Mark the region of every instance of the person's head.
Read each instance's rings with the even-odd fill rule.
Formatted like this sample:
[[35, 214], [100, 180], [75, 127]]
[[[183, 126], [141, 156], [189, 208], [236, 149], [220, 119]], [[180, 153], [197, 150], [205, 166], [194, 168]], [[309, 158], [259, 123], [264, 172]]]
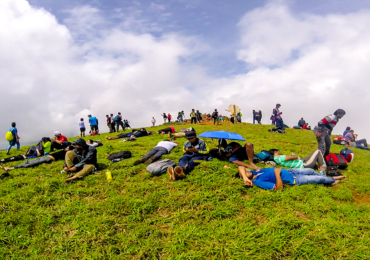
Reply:
[[15, 121], [14, 123], [13, 121], [11, 124], [12, 127], [15, 127], [16, 125]]
[[195, 111], [195, 109], [192, 109], [192, 111]]
[[334, 115], [338, 118], [342, 118], [346, 113], [343, 109], [337, 109], [334, 113]]
[[113, 117], [113, 114], [110, 114], [111, 117]]
[[83, 117], [82, 119], [81, 117], [80, 121], [84, 121]]
[[47, 143], [47, 142], [51, 142], [51, 139], [48, 137], [43, 137], [42, 140], [42, 142]]
[[303, 120], [303, 117], [300, 119]]
[[273, 156], [277, 156], [281, 155], [281, 152], [277, 149], [270, 149], [268, 152], [269, 154]]
[[281, 104], [276, 104], [277, 109], [278, 108], [281, 107]]
[[353, 135], [354, 131], [352, 128], [350, 131]]
[[255, 112], [255, 110], [252, 111]]
[[351, 130], [351, 127], [346, 127], [347, 132], [348, 131]]
[[189, 142], [194, 143], [195, 143], [197, 139], [196, 136], [196, 132], [194, 131], [187, 131], [185, 134], [185, 138], [188, 139]]
[[217, 112], [217, 109], [215, 109], [215, 112]]
[[93, 144], [94, 141], [91, 139], [90, 139], [86, 141], [86, 143], [91, 144]]
[[121, 112], [118, 112], [118, 115], [121, 115]]
[[87, 145], [85, 140], [81, 138], [77, 138], [79, 139], [74, 140], [72, 144], [72, 146], [75, 148], [73, 149], [83, 150], [86, 146]]
[[61, 132], [59, 131], [54, 131], [54, 133], [53, 133], [55, 137], [60, 138], [61, 136]]
[[109, 115], [106, 115], [107, 118], [109, 118]]

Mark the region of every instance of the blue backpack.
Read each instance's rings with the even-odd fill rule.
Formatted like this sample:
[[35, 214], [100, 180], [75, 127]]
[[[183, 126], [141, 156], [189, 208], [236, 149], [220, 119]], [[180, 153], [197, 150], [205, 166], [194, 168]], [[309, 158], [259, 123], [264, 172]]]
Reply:
[[120, 122], [121, 120], [121, 118], [118, 114], [114, 119], [115, 122]]
[[274, 159], [272, 155], [267, 151], [266, 150], [262, 150], [261, 152], [256, 154], [255, 156], [261, 161], [273, 161]]

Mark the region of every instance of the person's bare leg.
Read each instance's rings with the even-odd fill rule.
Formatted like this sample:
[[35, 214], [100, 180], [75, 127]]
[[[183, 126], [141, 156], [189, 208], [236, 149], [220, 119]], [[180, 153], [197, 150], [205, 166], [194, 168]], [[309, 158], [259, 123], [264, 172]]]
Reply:
[[78, 176], [75, 176], [71, 177], [63, 181], [66, 183], [70, 182], [74, 180], [79, 179], [79, 177]]
[[250, 165], [240, 161], [233, 161], [232, 163], [236, 165], [241, 166], [248, 168], [255, 169], [253, 170], [259, 171], [260, 169], [258, 166], [254, 165]]
[[0, 166], [0, 169], [2, 169], [6, 171], [14, 170], [16, 168], [12, 167], [6, 167]]
[[104, 137], [108, 140], [113, 140], [121, 138], [118, 136], [110, 137], [106, 136]]
[[245, 146], [246, 151], [250, 165], [252, 166], [251, 168], [258, 170], [260, 170], [260, 168], [256, 166], [253, 162], [254, 154], [253, 144], [251, 143], [247, 143]]

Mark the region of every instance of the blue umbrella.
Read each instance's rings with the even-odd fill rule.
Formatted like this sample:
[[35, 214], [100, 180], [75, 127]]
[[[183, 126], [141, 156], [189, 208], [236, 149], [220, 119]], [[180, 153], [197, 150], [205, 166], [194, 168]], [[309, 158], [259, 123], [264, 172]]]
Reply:
[[245, 140], [242, 136], [238, 134], [225, 131], [208, 131], [199, 135], [199, 137], [209, 138], [218, 139], [223, 139], [234, 140], [245, 141]]

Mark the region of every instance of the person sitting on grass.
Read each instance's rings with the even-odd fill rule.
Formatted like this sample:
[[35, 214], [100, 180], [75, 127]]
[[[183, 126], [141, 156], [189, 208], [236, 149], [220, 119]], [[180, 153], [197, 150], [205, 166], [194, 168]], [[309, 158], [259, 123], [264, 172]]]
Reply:
[[153, 132], [149, 132], [144, 128], [142, 128], [138, 130], [133, 129], [132, 132], [128, 133], [123, 133], [113, 137], [104, 136], [108, 140], [114, 140], [122, 138], [136, 138], [151, 135], [153, 134]]
[[345, 176], [327, 177], [316, 172], [312, 169], [309, 168], [305, 169], [290, 169], [288, 170], [276, 168], [265, 168], [258, 171], [251, 171], [241, 165], [238, 169], [239, 173], [243, 179], [245, 185], [251, 187], [255, 185], [263, 189], [270, 190], [283, 190], [283, 183], [290, 185], [318, 184], [329, 184], [334, 185], [338, 184], [341, 180], [346, 178]]
[[[65, 156], [68, 150], [73, 150], [73, 146], [68, 146], [63, 150], [50, 154], [46, 156], [31, 160], [29, 160], [13, 167], [4, 167], [0, 166], [0, 168], [6, 171], [10, 171], [15, 169], [28, 168], [35, 167], [44, 164], [49, 164], [55, 161], [65, 160]], [[1, 175], [0, 174], [0, 179], [11, 176], [7, 172]]]
[[54, 131], [54, 136], [52, 141], [51, 142], [51, 150], [49, 151], [53, 152], [55, 148], [57, 150], [63, 149], [70, 145], [71, 144], [66, 137], [62, 135], [60, 131]]
[[83, 178], [92, 172], [97, 166], [97, 152], [96, 147], [88, 146], [84, 140], [80, 138], [73, 141], [72, 145], [75, 149], [67, 152], [65, 156], [65, 165], [62, 171], [69, 173], [75, 173], [75, 175], [65, 180], [67, 183], [71, 181]]
[[158, 134], [165, 135], [163, 134], [175, 133], [175, 128], [172, 126], [167, 128], [159, 130], [158, 129]]
[[286, 156], [288, 155], [282, 155], [280, 151], [277, 149], [271, 149], [270, 151], [269, 149], [269, 154], [273, 156], [276, 163], [281, 166], [289, 168], [297, 168], [295, 169], [308, 168], [314, 169], [317, 167], [320, 171], [321, 174], [325, 174], [326, 164], [323, 156], [320, 150], [316, 150], [312, 152], [309, 156], [301, 159], [301, 158], [296, 155]]
[[2, 159], [1, 158], [0, 163], [4, 163], [18, 161], [34, 158], [42, 156], [50, 152], [51, 142], [50, 138], [46, 137], [43, 137], [41, 141], [35, 146], [30, 146], [26, 153], [24, 154]]
[[344, 139], [349, 147], [352, 147], [365, 150], [370, 150], [370, 148], [368, 148], [367, 140], [365, 139], [361, 139], [356, 141], [356, 137], [355, 136], [354, 131], [352, 128], [344, 137]]
[[150, 152], [145, 155], [140, 159], [134, 162], [134, 165], [137, 165], [143, 163], [147, 165], [151, 164], [154, 161], [161, 158], [161, 156], [165, 154], [169, 154], [172, 149], [178, 145], [178, 144], [172, 141], [166, 140], [162, 141], [160, 141]]
[[185, 133], [185, 138], [189, 140], [184, 145], [184, 155], [180, 159], [178, 164], [175, 168], [169, 167], [167, 171], [169, 174], [171, 182], [177, 180], [175, 179], [184, 178], [186, 174], [190, 173], [197, 165], [199, 165], [200, 161], [204, 161], [207, 160], [206, 154], [208, 154], [206, 143], [202, 140], [196, 137], [196, 131], [189, 131]]
[[[224, 148], [218, 155], [219, 158], [225, 157], [228, 158], [229, 162], [239, 166], [243, 166], [257, 170], [261, 169], [253, 163], [254, 155], [254, 151], [253, 144], [251, 143], [247, 143], [243, 146], [242, 146], [238, 143], [234, 142], [230, 142], [228, 145], [226, 140], [222, 139], [222, 141], [218, 147], [219, 148]], [[244, 160], [248, 160], [250, 164], [249, 165], [243, 162]]]

